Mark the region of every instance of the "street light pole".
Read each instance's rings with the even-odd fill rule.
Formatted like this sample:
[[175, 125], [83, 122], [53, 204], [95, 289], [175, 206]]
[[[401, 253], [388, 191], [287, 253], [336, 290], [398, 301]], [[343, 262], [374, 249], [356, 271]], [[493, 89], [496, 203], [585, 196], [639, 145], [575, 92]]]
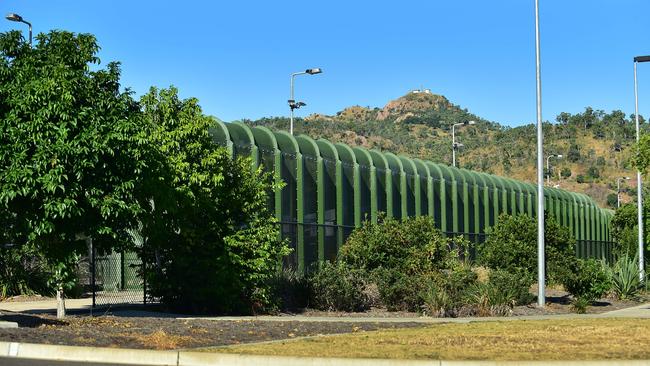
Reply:
[[472, 120], [471, 121], [467, 121], [459, 123], [453, 124], [452, 127], [452, 166], [456, 168], [456, 149], [461, 146], [463, 145], [461, 144], [457, 144], [455, 140], [455, 127], [457, 126], [470, 125], [474, 125], [476, 122]]
[[14, 13], [10, 13], [6, 15], [6, 19], [11, 21], [20, 22], [28, 25], [29, 31], [29, 40], [30, 48], [32, 45], [32, 27], [31, 23], [24, 20], [20, 15]]
[[551, 175], [550, 170], [549, 159], [553, 157], [558, 158], [558, 159], [563, 157], [563, 155], [559, 154], [557, 155], [549, 155], [546, 159], [547, 180], [547, 183], [550, 187], [550, 179]]
[[293, 129], [294, 109], [298, 109], [301, 107], [307, 105], [303, 102], [296, 102], [294, 96], [294, 80], [296, 76], [306, 74], [313, 75], [318, 74], [323, 72], [320, 68], [312, 68], [301, 72], [292, 73], [290, 80], [290, 98], [288, 101], [290, 108], [290, 134], [293, 135]]
[[536, 58], [536, 101], [537, 123], [537, 173], [538, 178], [537, 207], [538, 237], [538, 307], [545, 307], [545, 273], [544, 230], [544, 214], [543, 159], [543, 143], [541, 98], [541, 68], [539, 18], [539, 0], [535, 0], [535, 18]]
[[617, 208], [620, 208], [620, 184], [621, 180], [628, 180], [631, 178], [629, 177], [619, 177], [621, 178], [617, 178]]
[[[644, 248], [643, 225], [643, 211], [642, 186], [641, 173], [639, 169], [637, 169], [637, 201], [638, 231], [639, 266], [639, 272], [640, 280], [643, 282], [645, 278], [644, 271]], [[650, 62], [650, 56], [638, 56], [634, 58], [634, 83], [635, 105], [635, 116], [636, 130], [637, 152], [639, 148], [640, 132], [638, 106], [638, 94], [637, 71], [637, 64], [643, 62]]]

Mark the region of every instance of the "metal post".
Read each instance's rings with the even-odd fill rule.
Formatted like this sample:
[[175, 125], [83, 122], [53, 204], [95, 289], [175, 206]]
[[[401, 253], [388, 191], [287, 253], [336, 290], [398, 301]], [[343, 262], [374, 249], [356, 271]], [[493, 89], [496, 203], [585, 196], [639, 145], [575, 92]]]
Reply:
[[546, 159], [547, 181], [547, 183], [550, 187], [550, 173], [549, 160], [552, 156], [553, 155], [549, 155]]
[[453, 124], [452, 127], [452, 166], [455, 167], [456, 167], [456, 152], [455, 133], [455, 124]]
[[541, 73], [540, 50], [539, 13], [539, 0], [535, 0], [535, 23], [536, 29], [535, 33], [536, 39], [536, 96], [537, 118], [537, 141], [538, 197], [537, 207], [538, 235], [538, 307], [545, 307], [545, 263], [544, 240], [544, 217], [543, 156], [543, 143], [541, 97]]
[[[639, 269], [639, 276], [641, 281], [643, 282], [645, 278], [644, 271], [644, 248], [643, 225], [643, 210], [642, 187], [641, 173], [639, 169], [637, 169], [637, 197], [638, 229]], [[634, 64], [634, 83], [635, 105], [636, 140], [637, 144], [637, 152], [639, 148], [640, 132], [638, 106], [638, 95], [637, 72], [637, 60], [635, 57]]]
[[[290, 88], [290, 103], [294, 102], [295, 104], [294, 93], [294, 79], [297, 73], [295, 73], [291, 75]], [[290, 134], [293, 135], [293, 126], [294, 112], [294, 108], [291, 104], [290, 107], [290, 111], [291, 109], [290, 118]]]
[[90, 311], [92, 317], [92, 312], [96, 305], [96, 253], [93, 244], [92, 238], [88, 237], [86, 239], [89, 248], [91, 261], [91, 277], [92, 299], [92, 303]]
[[24, 21], [28, 26], [29, 30], [29, 39], [30, 49], [32, 46], [32, 27], [31, 23]]

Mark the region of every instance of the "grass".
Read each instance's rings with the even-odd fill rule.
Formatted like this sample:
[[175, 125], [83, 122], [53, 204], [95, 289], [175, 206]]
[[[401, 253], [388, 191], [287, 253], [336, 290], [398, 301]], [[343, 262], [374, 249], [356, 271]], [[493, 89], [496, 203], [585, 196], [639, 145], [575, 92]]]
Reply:
[[310, 338], [262, 344], [241, 345], [209, 350], [213, 352], [292, 356], [371, 358], [467, 360], [585, 360], [608, 359], [650, 359], [650, 319], [563, 319], [559, 320], [521, 321], [454, 323], [439, 324], [422, 328], [387, 330]]

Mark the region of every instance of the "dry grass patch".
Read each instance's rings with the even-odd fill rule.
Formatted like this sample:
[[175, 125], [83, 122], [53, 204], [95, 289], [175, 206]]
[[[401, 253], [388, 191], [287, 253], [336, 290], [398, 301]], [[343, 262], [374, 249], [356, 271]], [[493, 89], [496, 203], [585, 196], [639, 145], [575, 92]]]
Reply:
[[328, 336], [266, 344], [241, 345], [212, 350], [218, 352], [294, 356], [376, 358], [469, 360], [585, 360], [608, 359], [650, 359], [650, 319], [564, 319], [558, 320], [486, 322], [439, 324], [424, 328], [377, 331], [335, 336]]
[[177, 335], [169, 334], [163, 330], [158, 330], [153, 333], [135, 336], [131, 336], [143, 345], [148, 346], [146, 347], [161, 350], [169, 350], [176, 349], [190, 343], [192, 340], [192, 338], [188, 336], [181, 336]]

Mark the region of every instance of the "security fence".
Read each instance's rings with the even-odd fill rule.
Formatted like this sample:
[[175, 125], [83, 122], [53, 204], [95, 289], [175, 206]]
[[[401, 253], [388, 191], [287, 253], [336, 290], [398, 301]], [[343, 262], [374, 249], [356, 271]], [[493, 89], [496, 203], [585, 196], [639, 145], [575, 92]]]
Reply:
[[[93, 290], [93, 308], [99, 308], [119, 305], [150, 304], [159, 302], [148, 291], [144, 275], [145, 271], [154, 269], [151, 264], [143, 263], [137, 253], [112, 253], [91, 256], [89, 263], [83, 265], [90, 273], [90, 286]], [[324, 260], [334, 261], [340, 248], [354, 230], [354, 226], [344, 226], [340, 225], [290, 222], [280, 222], [281, 237], [286, 239], [293, 252], [285, 257], [283, 263], [284, 267], [308, 270], [314, 264]], [[608, 241], [597, 241], [577, 240], [576, 245], [576, 257], [584, 259], [592, 258], [606, 261], [611, 264], [614, 260], [613, 252], [614, 242]], [[442, 232], [446, 237], [453, 238], [462, 237], [470, 243], [468, 254], [470, 260], [476, 259], [480, 250], [481, 245], [488, 239], [487, 233]]]

